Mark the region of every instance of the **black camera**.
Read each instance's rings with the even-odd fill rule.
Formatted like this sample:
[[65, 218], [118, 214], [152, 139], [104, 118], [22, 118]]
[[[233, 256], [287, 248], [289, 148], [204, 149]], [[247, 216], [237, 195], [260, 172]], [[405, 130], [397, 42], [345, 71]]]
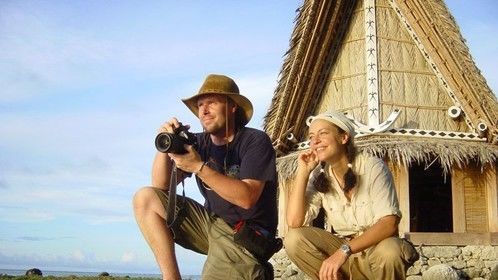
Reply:
[[184, 146], [185, 144], [194, 146], [195, 149], [197, 145], [197, 139], [195, 134], [189, 132], [187, 128], [180, 123], [180, 126], [174, 130], [174, 133], [169, 133], [165, 132], [157, 134], [155, 141], [155, 145], [157, 150], [164, 153], [170, 153], [183, 154], [187, 152]]

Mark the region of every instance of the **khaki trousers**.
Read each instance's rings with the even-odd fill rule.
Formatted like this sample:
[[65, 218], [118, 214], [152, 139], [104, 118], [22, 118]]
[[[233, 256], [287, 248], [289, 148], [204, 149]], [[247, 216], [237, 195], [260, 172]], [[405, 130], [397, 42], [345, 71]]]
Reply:
[[[386, 239], [375, 245], [359, 253], [351, 255], [346, 262], [340, 269], [344, 279], [352, 279], [356, 280], [363, 279], [401, 280], [406, 278], [406, 269], [418, 258], [418, 254], [413, 246], [406, 240], [396, 237], [392, 237]], [[319, 272], [322, 262], [336, 251], [346, 240], [339, 238], [331, 233], [322, 229], [313, 227], [303, 227], [299, 228], [290, 228], [284, 239], [284, 247], [290, 259], [305, 273], [313, 279], [319, 279]]]
[[[221, 218], [209, 212], [199, 203], [189, 198], [185, 197], [184, 213], [180, 212], [175, 223], [176, 227], [172, 229], [175, 242], [185, 248], [208, 256], [207, 257], [202, 273], [202, 279], [216, 279], [220, 280], [237, 279], [264, 279], [264, 267], [244, 248], [234, 242], [233, 233], [233, 229]], [[167, 209], [168, 199], [167, 193], [159, 189], [155, 189], [166, 210]], [[177, 205], [181, 204], [182, 197], [177, 195]]]

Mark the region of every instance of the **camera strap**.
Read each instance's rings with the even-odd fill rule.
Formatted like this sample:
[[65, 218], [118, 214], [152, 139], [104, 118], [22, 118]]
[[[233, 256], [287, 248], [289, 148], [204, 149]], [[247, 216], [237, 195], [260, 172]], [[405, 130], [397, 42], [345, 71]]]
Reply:
[[[177, 169], [176, 165], [174, 161], [172, 161], [172, 168], [170, 178], [170, 183], [168, 195], [167, 220], [166, 218], [167, 225], [170, 229], [172, 227], [175, 222], [177, 218], [178, 213], [177, 208]], [[182, 179], [183, 192], [183, 196], [185, 196], [184, 186], [184, 182]]]
[[169, 228], [173, 223], [176, 217], [176, 199], [177, 177], [177, 170], [176, 165], [174, 161], [172, 161], [172, 168], [170, 178], [170, 183], [168, 197], [167, 219], [167, 224]]

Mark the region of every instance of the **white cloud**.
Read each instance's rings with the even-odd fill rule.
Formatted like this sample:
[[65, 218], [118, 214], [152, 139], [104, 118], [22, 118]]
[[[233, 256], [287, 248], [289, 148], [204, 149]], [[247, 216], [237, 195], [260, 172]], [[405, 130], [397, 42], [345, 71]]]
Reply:
[[123, 253], [123, 254], [121, 258], [121, 261], [125, 263], [130, 263], [135, 261], [136, 259], [135, 253], [131, 252], [127, 252]]
[[74, 261], [81, 262], [85, 261], [87, 258], [84, 253], [80, 250], [77, 250], [73, 252], [71, 256]]
[[[125, 273], [130, 272], [142, 272], [157, 273], [158, 269], [153, 263], [150, 255], [139, 258], [131, 259], [131, 255], [125, 254], [123, 259], [117, 258], [114, 261], [112, 257], [96, 256], [94, 253], [83, 250], [75, 250], [66, 254], [63, 253], [59, 254], [47, 253], [41, 254], [36, 252], [32, 253], [6, 252], [0, 249], [0, 267], [15, 269], [25, 269], [33, 267], [37, 267], [43, 270], [70, 271], [90, 271], [99, 272], [106, 271], [111, 273], [116, 272]], [[198, 267], [185, 273], [197, 272]], [[125, 259], [128, 261], [123, 261]]]
[[[0, 97], [0, 103], [9, 103], [27, 100], [35, 96], [47, 94], [53, 88], [79, 89], [83, 87], [110, 84], [117, 82], [124, 77], [140, 80], [153, 77], [165, 77], [191, 71], [193, 66], [199, 69], [215, 60], [216, 67], [223, 68], [233, 63], [232, 56], [247, 57], [258, 53], [267, 54], [269, 46], [265, 38], [259, 38], [266, 41], [255, 41], [242, 35], [235, 34], [229, 49], [223, 33], [203, 34], [201, 30], [193, 32], [190, 25], [180, 26], [169, 31], [179, 34], [189, 32], [189, 36], [177, 35], [173, 41], [169, 35], [165, 36], [151, 35], [147, 38], [134, 40], [138, 33], [127, 36], [96, 36], [100, 30], [86, 30], [75, 24], [66, 23], [64, 18], [59, 15], [54, 18], [54, 14], [25, 5], [11, 5], [0, 12], [2, 24], [0, 42], [0, 86], [2, 90]], [[131, 25], [131, 22], [119, 21], [113, 24]], [[78, 90], [74, 91], [69, 94], [77, 94]], [[131, 26], [121, 26], [125, 29]]]

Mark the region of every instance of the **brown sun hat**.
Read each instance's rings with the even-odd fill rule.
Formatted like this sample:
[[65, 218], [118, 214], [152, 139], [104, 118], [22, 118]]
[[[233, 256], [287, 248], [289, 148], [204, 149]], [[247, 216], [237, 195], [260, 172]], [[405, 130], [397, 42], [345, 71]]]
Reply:
[[189, 109], [198, 117], [198, 113], [197, 100], [200, 96], [204, 95], [213, 94], [224, 95], [232, 99], [238, 106], [238, 107], [242, 112], [242, 125], [246, 125], [250, 120], [253, 114], [253, 107], [251, 102], [247, 98], [240, 94], [239, 89], [237, 85], [234, 80], [228, 77], [223, 75], [213, 74], [209, 74], [200, 88], [197, 94], [191, 97], [183, 99], [182, 100]]

